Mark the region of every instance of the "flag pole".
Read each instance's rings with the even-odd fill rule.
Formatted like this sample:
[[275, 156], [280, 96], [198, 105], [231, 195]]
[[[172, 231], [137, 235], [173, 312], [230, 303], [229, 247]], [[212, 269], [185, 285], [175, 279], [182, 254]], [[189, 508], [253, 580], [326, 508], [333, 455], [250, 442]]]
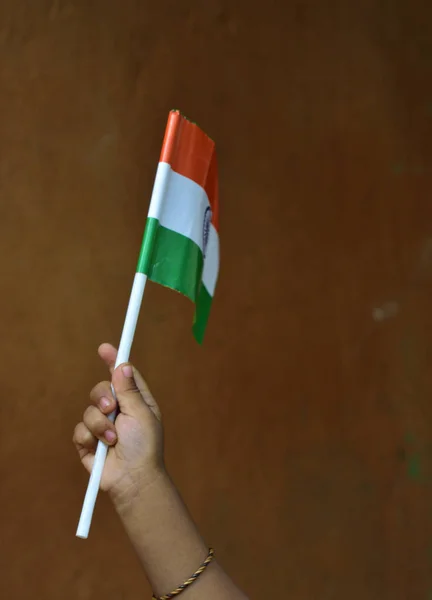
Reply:
[[[168, 164], [160, 162], [156, 175], [149, 210], [152, 218], [147, 220], [136, 273], [134, 279], [118, 351], [115, 367], [129, 360], [130, 353], [147, 279], [147, 275], [153, 249], [160, 216], [169, 176], [170, 168]], [[98, 441], [93, 465], [79, 520], [76, 536], [84, 539], [88, 537], [95, 505], [99, 489], [108, 450], [108, 446], [103, 441]], [[115, 421], [116, 411], [108, 415], [111, 421]], [[116, 392], [111, 385], [114, 398]]]

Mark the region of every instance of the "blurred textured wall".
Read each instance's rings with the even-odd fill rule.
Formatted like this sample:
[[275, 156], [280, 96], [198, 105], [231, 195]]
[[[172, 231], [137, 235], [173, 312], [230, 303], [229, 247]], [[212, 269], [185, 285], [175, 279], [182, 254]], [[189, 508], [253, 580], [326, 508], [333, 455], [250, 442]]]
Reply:
[[144, 302], [132, 358], [145, 374], [165, 412], [168, 465], [206, 539], [215, 547], [221, 562], [252, 598], [277, 597], [298, 600], [428, 600], [432, 599], [431, 447], [432, 341], [432, 7], [426, 0], [294, 1], [161, 0], [155, 3], [135, 0], [3, 0], [0, 4], [0, 256], [1, 279], [0, 444], [0, 569], [5, 599], [141, 600], [151, 593], [107, 497], [100, 497], [89, 541], [75, 540], [75, 529], [87, 480], [71, 445], [72, 431], [86, 404], [89, 389], [106, 374], [95, 352], [100, 341], [118, 342], [137, 257], [168, 110], [178, 108], [202, 125], [219, 145], [222, 257], [220, 281], [205, 345], [199, 349], [190, 334], [193, 306], [177, 295], [151, 285]]

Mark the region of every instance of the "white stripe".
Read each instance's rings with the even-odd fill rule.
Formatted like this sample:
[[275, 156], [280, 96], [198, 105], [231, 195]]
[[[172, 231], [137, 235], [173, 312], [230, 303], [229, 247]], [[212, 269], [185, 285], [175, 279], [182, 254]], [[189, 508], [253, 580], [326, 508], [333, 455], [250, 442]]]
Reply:
[[170, 164], [159, 162], [156, 174], [149, 208], [148, 216], [159, 220], [164, 203], [164, 199], [166, 192], [171, 170]]
[[159, 163], [148, 216], [159, 219], [161, 225], [191, 239], [203, 250], [203, 231], [205, 210], [210, 206], [205, 190], [192, 180], [173, 171], [168, 163]]
[[[148, 216], [159, 220], [161, 225], [192, 240], [203, 250], [204, 217], [206, 209], [210, 206], [206, 192], [202, 187], [190, 179], [173, 171], [168, 163], [159, 162], [157, 171]], [[219, 235], [211, 223], [209, 231], [208, 240], [204, 262], [202, 280], [210, 295], [214, 295], [219, 269]]]
[[213, 297], [218, 276], [219, 266], [219, 237], [217, 231], [212, 224], [210, 227], [207, 247], [203, 270], [202, 280], [210, 295]]

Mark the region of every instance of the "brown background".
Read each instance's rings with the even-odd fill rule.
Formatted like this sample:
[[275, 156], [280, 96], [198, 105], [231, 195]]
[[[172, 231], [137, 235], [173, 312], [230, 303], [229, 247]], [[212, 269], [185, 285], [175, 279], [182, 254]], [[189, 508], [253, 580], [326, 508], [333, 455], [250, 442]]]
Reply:
[[86, 543], [73, 537], [87, 480], [71, 445], [71, 433], [86, 404], [89, 388], [107, 376], [95, 352], [99, 342], [119, 340], [168, 110], [179, 107], [217, 140], [220, 161], [222, 262], [220, 281], [205, 345], [199, 349], [190, 334], [193, 306], [177, 295], [152, 285], [146, 294], [132, 358], [145, 373], [165, 413], [169, 467], [203, 532], [232, 576], [253, 598], [291, 598], [295, 600], [430, 600], [432, 596], [431, 436], [432, 288], [432, 11], [427, 0], [288, 1], [204, 0], [70, 0], [3, 0], [0, 4], [0, 220], [1, 302], [0, 420], [1, 596], [9, 599], [137, 600], [150, 596], [147, 584], [107, 498], [100, 497], [90, 538]]

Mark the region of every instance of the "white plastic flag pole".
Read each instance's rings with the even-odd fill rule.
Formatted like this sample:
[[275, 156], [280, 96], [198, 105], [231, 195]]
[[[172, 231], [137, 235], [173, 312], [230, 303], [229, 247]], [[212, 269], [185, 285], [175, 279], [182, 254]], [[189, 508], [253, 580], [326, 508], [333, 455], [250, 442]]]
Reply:
[[[160, 162], [158, 168], [153, 189], [148, 215], [152, 217], [152, 223], [148, 223], [146, 229], [141, 250], [139, 263], [148, 267], [151, 257], [158, 220], [160, 216], [170, 172], [169, 164]], [[136, 272], [120, 342], [115, 367], [128, 361], [147, 279], [146, 272], [147, 268], [143, 267], [142, 272]], [[84, 539], [88, 537], [94, 509], [106, 458], [108, 446], [100, 440], [97, 445], [93, 466], [84, 500], [76, 536]], [[113, 422], [116, 416], [115, 412], [108, 416]], [[114, 398], [115, 394], [112, 387]]]
[[[145, 287], [147, 276], [141, 273], [136, 273], [134, 280], [118, 352], [115, 367], [123, 363], [128, 361], [138, 318]], [[99, 441], [97, 445], [94, 461], [84, 501], [76, 535], [81, 538], [87, 538], [89, 531], [107, 453], [109, 447], [104, 443]], [[114, 412], [109, 415], [110, 420], [114, 421], [116, 413]], [[112, 387], [113, 394], [115, 398], [115, 391]]]

